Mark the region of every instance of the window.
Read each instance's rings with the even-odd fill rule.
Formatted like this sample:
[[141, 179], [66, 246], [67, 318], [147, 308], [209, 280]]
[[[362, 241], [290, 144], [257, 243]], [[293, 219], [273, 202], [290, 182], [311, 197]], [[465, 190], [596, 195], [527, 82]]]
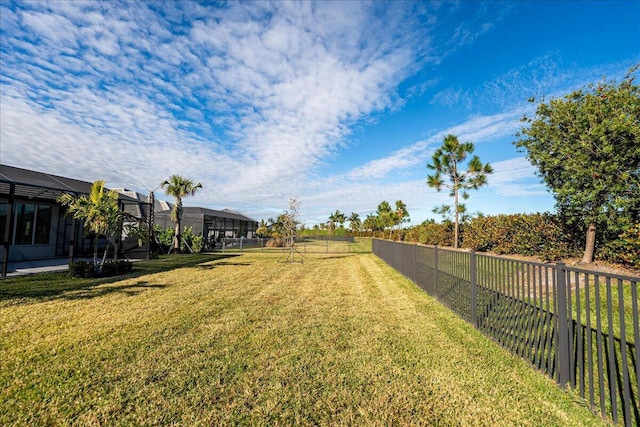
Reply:
[[[18, 203], [15, 206], [16, 211], [15, 218], [16, 222], [15, 231], [15, 245], [49, 244], [51, 229], [53, 207], [48, 205], [41, 205]], [[3, 217], [0, 209], [0, 221]], [[6, 210], [4, 216], [6, 221]]]
[[[7, 218], [9, 207], [8, 203], [4, 202], [0, 202], [0, 243], [4, 242], [6, 226]], [[10, 235], [9, 238], [11, 237]]]
[[27, 245], [32, 244], [35, 216], [36, 205], [30, 204], [16, 204], [16, 234], [15, 241], [16, 245]]
[[39, 205], [37, 209], [36, 221], [35, 230], [35, 235], [34, 244], [49, 244], [50, 234], [51, 229], [52, 211], [52, 207], [44, 205]]

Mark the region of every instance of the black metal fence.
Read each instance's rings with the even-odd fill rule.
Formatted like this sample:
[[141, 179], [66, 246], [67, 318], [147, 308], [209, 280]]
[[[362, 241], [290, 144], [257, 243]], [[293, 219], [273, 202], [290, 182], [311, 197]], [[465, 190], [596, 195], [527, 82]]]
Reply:
[[[295, 244], [296, 250], [302, 253], [345, 253], [352, 252], [351, 245], [355, 243], [354, 236], [308, 236], [306, 237], [295, 237]], [[270, 238], [222, 238], [217, 241], [214, 247], [209, 249], [228, 251], [243, 251], [246, 249], [267, 248]], [[283, 248], [270, 248], [273, 249], [285, 249]]]
[[602, 416], [627, 426], [640, 425], [640, 325], [638, 289], [640, 278], [615, 275], [569, 267], [562, 263], [546, 264], [522, 261], [476, 253], [374, 239], [372, 245], [373, 253], [511, 352], [527, 360], [562, 386], [570, 385], [587, 401], [593, 411], [599, 411]]

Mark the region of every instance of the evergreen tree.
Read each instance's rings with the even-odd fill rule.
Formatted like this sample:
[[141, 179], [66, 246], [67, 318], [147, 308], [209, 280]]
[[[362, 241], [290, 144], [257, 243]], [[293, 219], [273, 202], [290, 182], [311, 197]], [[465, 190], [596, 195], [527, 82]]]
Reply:
[[[468, 162], [466, 170], [461, 170], [461, 165], [474, 150], [474, 146], [472, 142], [460, 143], [455, 135], [449, 135], [444, 138], [443, 145], [437, 149], [432, 158], [432, 163], [426, 166], [436, 173], [427, 176], [427, 185], [439, 191], [444, 187], [450, 190], [450, 195], [454, 200], [453, 210], [454, 222], [454, 247], [459, 248], [459, 233], [460, 215], [466, 211], [465, 205], [460, 202], [460, 198], [466, 200], [469, 196], [468, 191], [477, 189], [487, 184], [487, 175], [493, 173], [492, 167], [488, 163], [484, 165], [476, 154]], [[434, 212], [442, 213], [451, 211], [452, 207], [447, 205], [435, 209]]]
[[525, 151], [530, 162], [537, 167], [540, 175], [555, 196], [558, 211], [569, 223], [583, 225], [586, 230], [585, 248], [582, 263], [591, 263], [594, 257], [597, 228], [618, 228], [640, 222], [640, 87], [634, 83], [633, 73], [638, 70], [636, 65], [620, 83], [604, 80], [575, 91], [561, 98], [539, 103], [534, 118], [523, 117], [526, 124], [517, 135], [516, 146]]

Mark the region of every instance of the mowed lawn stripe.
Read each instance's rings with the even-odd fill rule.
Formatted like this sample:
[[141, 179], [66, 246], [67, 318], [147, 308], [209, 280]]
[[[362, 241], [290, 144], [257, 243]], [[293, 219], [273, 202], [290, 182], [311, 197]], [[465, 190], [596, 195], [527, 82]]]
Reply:
[[602, 422], [541, 374], [490, 341], [371, 254], [309, 256], [305, 264], [278, 262], [280, 254], [255, 252], [67, 292], [55, 298], [1, 303], [0, 384], [0, 425], [14, 425], [462, 425], [598, 425]]

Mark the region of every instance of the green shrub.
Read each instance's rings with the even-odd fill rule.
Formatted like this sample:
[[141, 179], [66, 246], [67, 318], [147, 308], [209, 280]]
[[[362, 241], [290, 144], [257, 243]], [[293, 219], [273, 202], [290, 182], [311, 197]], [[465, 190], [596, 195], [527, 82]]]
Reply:
[[556, 217], [548, 213], [537, 213], [535, 214], [523, 214], [488, 216], [475, 218], [465, 225], [462, 234], [463, 246], [478, 251], [488, 251], [500, 254], [517, 254], [529, 256], [538, 256], [547, 261], [555, 260], [575, 254], [576, 250], [575, 246], [567, 231]]
[[340, 226], [336, 228], [333, 233], [334, 236], [346, 236], [348, 231], [347, 229], [342, 226]]
[[[195, 253], [201, 252], [204, 247], [204, 238], [200, 235], [194, 234], [192, 227], [186, 227], [185, 225], [181, 237], [182, 239], [180, 243], [180, 251], [184, 253], [189, 251], [188, 246]], [[163, 246], [170, 247], [173, 245], [174, 234], [175, 234], [174, 228], [169, 227], [163, 230], [159, 225], [155, 225], [154, 228], [157, 239]]]
[[200, 235], [196, 235], [192, 237], [192, 240], [191, 247], [194, 253], [200, 253], [202, 250], [204, 246], [204, 238]]
[[[547, 213], [479, 216], [461, 224], [462, 247], [482, 252], [492, 252], [498, 254], [514, 254], [539, 257], [545, 261], [553, 261], [578, 255], [584, 250], [585, 228], [582, 224], [570, 224], [563, 216]], [[618, 221], [614, 228], [610, 225], [599, 232], [596, 258], [640, 269], [640, 223]], [[453, 225], [450, 221], [440, 224], [425, 221], [421, 225], [393, 232], [392, 239], [441, 246], [452, 246], [453, 238]], [[376, 237], [388, 238], [388, 234]]]
[[103, 267], [100, 276], [103, 277], [108, 277], [130, 273], [132, 271], [133, 265], [130, 261], [123, 260], [114, 261], [106, 262]]
[[617, 239], [605, 243], [602, 247], [598, 248], [595, 256], [599, 259], [606, 260], [612, 262], [625, 264], [634, 268], [640, 269], [640, 223], [628, 225], [620, 234]]
[[452, 246], [454, 238], [454, 230], [453, 223], [449, 222], [439, 224], [437, 223], [423, 223], [419, 228], [419, 242], [425, 244], [429, 245], [448, 246]]
[[117, 261], [109, 261], [104, 264], [101, 271], [97, 271], [92, 262], [84, 261], [79, 261], [71, 263], [69, 269], [69, 274], [71, 277], [82, 278], [108, 277], [130, 273], [132, 271], [133, 265], [130, 261], [122, 260]]
[[185, 253], [190, 252], [189, 247], [194, 254], [201, 252], [204, 246], [204, 241], [202, 236], [193, 233], [192, 227], [186, 227], [185, 225], [182, 235], [182, 240], [180, 244], [180, 248], [181, 252]]
[[136, 238], [139, 247], [143, 247], [149, 240], [149, 229], [136, 223], [132, 225], [127, 226], [126, 230], [129, 236]]
[[156, 237], [161, 244], [168, 247], [172, 245], [174, 236], [174, 229], [170, 227], [163, 229], [157, 224], [154, 227], [154, 232]]
[[70, 277], [83, 278], [89, 278], [96, 277], [97, 273], [95, 268], [93, 262], [81, 261], [72, 262], [69, 266], [69, 273]]

